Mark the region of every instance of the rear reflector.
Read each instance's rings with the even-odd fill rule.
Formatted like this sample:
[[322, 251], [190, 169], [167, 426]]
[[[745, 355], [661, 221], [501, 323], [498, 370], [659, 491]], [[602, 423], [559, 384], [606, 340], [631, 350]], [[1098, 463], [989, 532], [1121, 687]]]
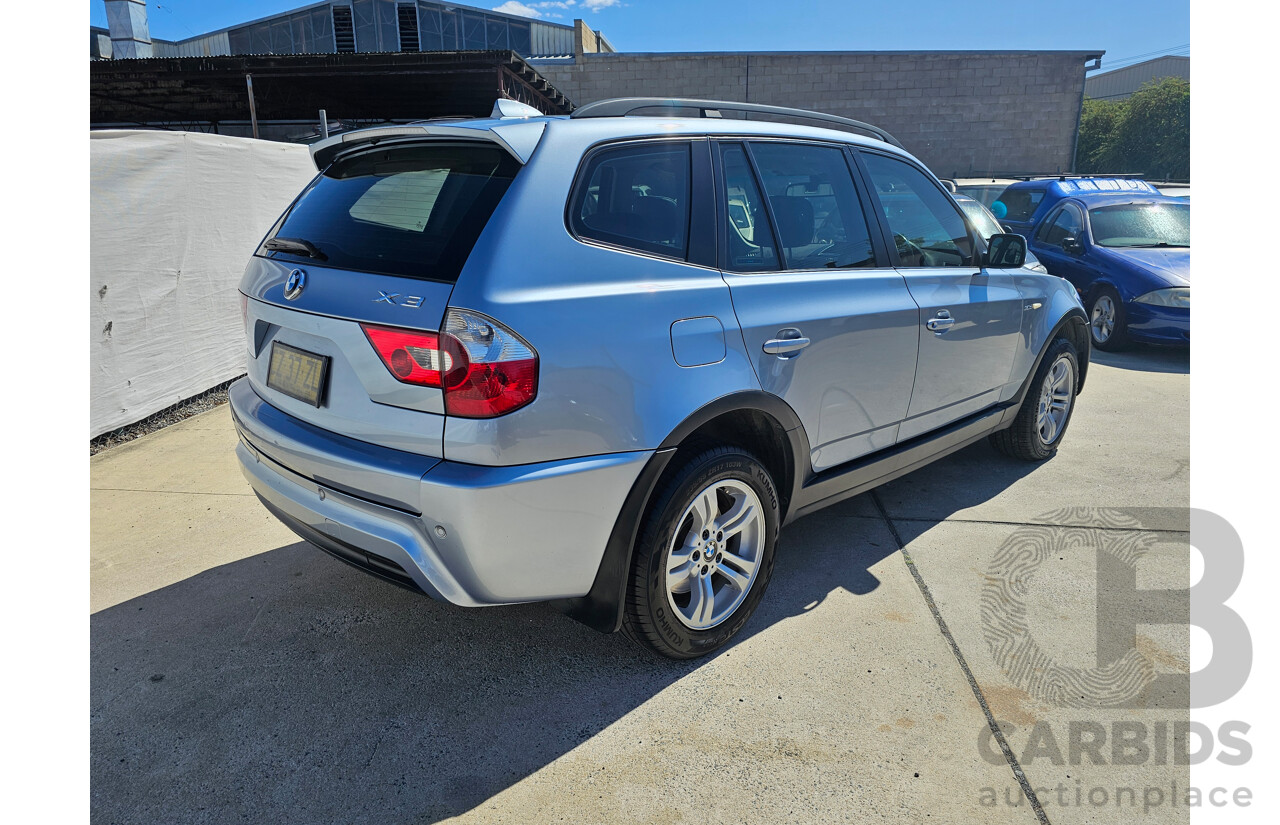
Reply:
[[368, 325], [362, 328], [389, 371], [401, 382], [443, 389], [446, 414], [466, 418], [493, 418], [515, 410], [531, 402], [537, 394], [538, 362], [536, 352], [513, 332], [494, 320], [471, 311], [450, 309], [446, 315], [444, 332], [436, 333]]

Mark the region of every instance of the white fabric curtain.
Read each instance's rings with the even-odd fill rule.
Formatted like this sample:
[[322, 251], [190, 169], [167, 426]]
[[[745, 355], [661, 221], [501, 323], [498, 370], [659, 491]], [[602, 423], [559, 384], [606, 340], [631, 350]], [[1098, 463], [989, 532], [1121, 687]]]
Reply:
[[237, 286], [248, 259], [276, 219], [316, 173], [306, 146], [188, 132], [112, 130], [90, 132], [91, 174], [91, 417], [90, 438], [139, 420], [245, 372], [246, 349]]

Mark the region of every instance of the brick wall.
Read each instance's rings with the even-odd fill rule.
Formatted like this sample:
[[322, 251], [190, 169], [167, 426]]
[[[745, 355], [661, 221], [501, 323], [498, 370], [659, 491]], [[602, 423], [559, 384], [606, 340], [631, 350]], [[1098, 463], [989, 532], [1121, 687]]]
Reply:
[[578, 105], [610, 97], [649, 96], [722, 99], [814, 109], [867, 121], [888, 130], [939, 176], [1070, 171], [1085, 70], [1086, 52], [973, 53], [969, 52], [816, 52], [808, 53], [585, 54], [571, 63], [532, 61], [540, 73]]

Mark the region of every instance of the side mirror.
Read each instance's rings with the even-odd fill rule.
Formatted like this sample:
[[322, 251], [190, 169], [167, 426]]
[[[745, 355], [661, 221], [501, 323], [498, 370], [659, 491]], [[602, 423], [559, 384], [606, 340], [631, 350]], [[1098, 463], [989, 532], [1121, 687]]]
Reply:
[[984, 266], [996, 268], [1019, 268], [1023, 266], [1027, 256], [1027, 243], [1023, 236], [1016, 234], [995, 234], [989, 238], [986, 252], [983, 262]]
[[1078, 253], [1083, 249], [1083, 245], [1080, 240], [1072, 236], [1067, 236], [1062, 239], [1061, 244], [1063, 251], [1070, 253]]

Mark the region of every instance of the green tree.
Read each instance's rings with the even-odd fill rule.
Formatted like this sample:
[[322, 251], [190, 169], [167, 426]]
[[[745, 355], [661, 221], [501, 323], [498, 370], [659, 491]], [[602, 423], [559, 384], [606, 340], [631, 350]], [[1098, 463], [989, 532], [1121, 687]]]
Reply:
[[1086, 100], [1082, 113], [1077, 155], [1078, 170], [1085, 173], [1109, 172], [1124, 173], [1140, 173], [1152, 179], [1190, 179], [1190, 83], [1184, 79], [1169, 77], [1147, 83], [1125, 101]]

